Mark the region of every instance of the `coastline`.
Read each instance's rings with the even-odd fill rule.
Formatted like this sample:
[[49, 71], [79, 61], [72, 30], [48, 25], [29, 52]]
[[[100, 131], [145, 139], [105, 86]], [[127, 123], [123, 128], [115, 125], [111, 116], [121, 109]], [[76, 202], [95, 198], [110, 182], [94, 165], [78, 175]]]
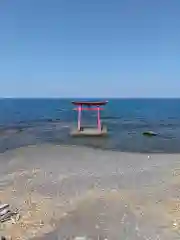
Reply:
[[[8, 151], [0, 155], [0, 197], [1, 201], [7, 202], [20, 209], [20, 212], [22, 217], [19, 222], [13, 225], [9, 223], [4, 229], [4, 235], [10, 235], [14, 237], [13, 239], [29, 239], [33, 238], [52, 239], [56, 239], [57, 235], [62, 238], [83, 235], [108, 237], [108, 239], [118, 239], [119, 234], [125, 237], [123, 228], [129, 224], [132, 231], [128, 230], [126, 231], [130, 239], [141, 239], [145, 236], [155, 239], [157, 232], [162, 239], [174, 239], [180, 224], [177, 219], [180, 218], [180, 213], [178, 209], [174, 210], [180, 204], [179, 197], [178, 188], [180, 180], [180, 154], [163, 154], [127, 153], [115, 151], [92, 149], [88, 147], [70, 146], [58, 146], [47, 144], [30, 146]], [[97, 216], [104, 214], [104, 220], [97, 220]], [[124, 214], [127, 216], [127, 220], [120, 224]], [[177, 221], [176, 226], [172, 225]], [[135, 225], [138, 225], [138, 232]], [[106, 210], [103, 206], [108, 206]]]

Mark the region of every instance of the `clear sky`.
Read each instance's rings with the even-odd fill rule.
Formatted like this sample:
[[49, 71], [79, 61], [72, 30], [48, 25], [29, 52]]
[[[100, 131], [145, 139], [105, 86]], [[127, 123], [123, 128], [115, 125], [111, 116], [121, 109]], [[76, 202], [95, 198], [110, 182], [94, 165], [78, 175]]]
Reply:
[[180, 0], [0, 0], [0, 97], [7, 97], [130, 97], [180, 97]]

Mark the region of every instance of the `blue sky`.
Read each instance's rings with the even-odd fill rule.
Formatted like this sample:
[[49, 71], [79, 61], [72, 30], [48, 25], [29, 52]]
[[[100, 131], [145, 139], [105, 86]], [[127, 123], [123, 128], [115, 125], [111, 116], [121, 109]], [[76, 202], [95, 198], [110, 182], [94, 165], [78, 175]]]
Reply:
[[0, 97], [180, 97], [180, 0], [81, 0], [0, 0], [0, 82]]

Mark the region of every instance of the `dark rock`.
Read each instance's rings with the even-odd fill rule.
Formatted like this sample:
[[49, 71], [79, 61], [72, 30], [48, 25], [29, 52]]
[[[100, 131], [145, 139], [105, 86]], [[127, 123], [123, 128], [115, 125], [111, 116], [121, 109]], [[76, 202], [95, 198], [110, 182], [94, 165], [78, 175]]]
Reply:
[[2, 240], [6, 240], [6, 237], [2, 236], [1, 239]]
[[157, 136], [158, 134], [158, 133], [151, 131], [146, 131], [142, 133], [144, 134], [142, 135], [152, 137], [153, 136]]

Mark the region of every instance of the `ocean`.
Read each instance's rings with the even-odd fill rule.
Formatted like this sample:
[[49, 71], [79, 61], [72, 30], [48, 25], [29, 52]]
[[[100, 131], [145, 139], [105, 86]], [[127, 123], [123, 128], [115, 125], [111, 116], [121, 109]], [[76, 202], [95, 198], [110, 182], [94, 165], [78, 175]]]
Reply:
[[[108, 137], [100, 138], [72, 138], [69, 134], [70, 130], [76, 123], [77, 113], [73, 110], [72, 99], [0, 99], [0, 153], [7, 150], [29, 145], [48, 143], [54, 144], [77, 145], [89, 146], [95, 148], [107, 149], [128, 152], [147, 152], [180, 153], [180, 99], [104, 99], [109, 101], [101, 115], [103, 124], [107, 125], [109, 132]], [[96, 112], [83, 112], [84, 124], [96, 124]], [[142, 133], [150, 130], [158, 133], [158, 135], [153, 137], [144, 136]]]

